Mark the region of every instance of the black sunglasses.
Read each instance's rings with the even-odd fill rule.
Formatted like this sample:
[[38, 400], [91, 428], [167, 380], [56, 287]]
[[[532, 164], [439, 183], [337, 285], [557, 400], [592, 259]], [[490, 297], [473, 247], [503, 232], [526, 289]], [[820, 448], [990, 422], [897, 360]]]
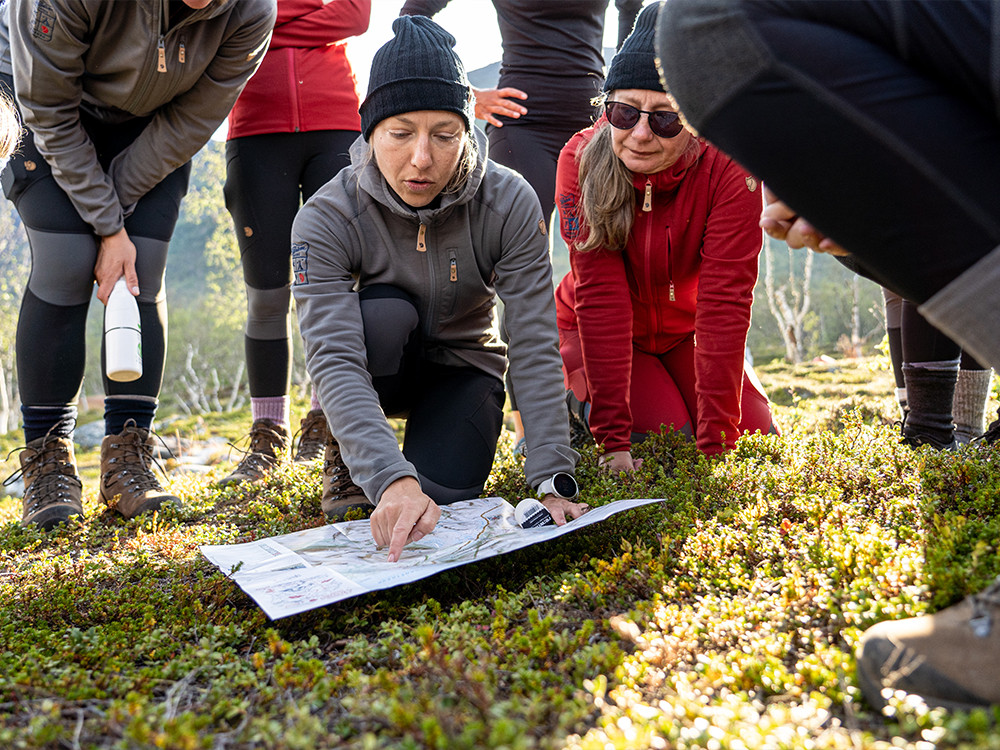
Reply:
[[659, 137], [670, 138], [677, 136], [684, 128], [678, 113], [669, 111], [645, 111], [625, 103], [616, 101], [606, 101], [605, 110], [609, 123], [617, 129], [626, 130], [633, 128], [639, 121], [641, 114], [648, 114], [648, 122], [650, 130]]

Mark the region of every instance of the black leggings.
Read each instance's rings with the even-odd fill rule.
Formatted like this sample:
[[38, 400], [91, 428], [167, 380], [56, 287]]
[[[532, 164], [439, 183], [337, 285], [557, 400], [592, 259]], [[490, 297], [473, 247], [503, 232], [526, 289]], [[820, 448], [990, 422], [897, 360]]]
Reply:
[[501, 128], [487, 126], [490, 159], [519, 172], [532, 187], [539, 199], [546, 228], [550, 224], [555, 202], [555, 182], [559, 153], [568, 140], [579, 130], [589, 126], [589, 122], [570, 122], [559, 127], [543, 127], [509, 124]]
[[[38, 151], [30, 130], [25, 129], [20, 147], [2, 173], [3, 192], [14, 205], [26, 229], [31, 251], [32, 265], [19, 316], [16, 343], [19, 393], [23, 407], [75, 404], [84, 376], [86, 319], [93, 291], [98, 239], [52, 176], [50, 167]], [[168, 246], [179, 214], [180, 203], [187, 190], [191, 166], [189, 162], [175, 170], [139, 200], [124, 226], [137, 251], [136, 265], [140, 288], [138, 300], [142, 329], [143, 376], [127, 384], [103, 379], [106, 395], [156, 397], [161, 387], [166, 341], [166, 304], [163, 282]], [[93, 142], [104, 168], [140, 134], [149, 120], [140, 117], [117, 125], [95, 122], [81, 113], [82, 124]], [[12, 84], [10, 76], [1, 76], [0, 85], [9, 91]]]
[[288, 393], [291, 373], [290, 306], [290, 240], [291, 226], [299, 206], [350, 162], [348, 150], [358, 135], [356, 131], [324, 130], [307, 132], [263, 134], [230, 139], [226, 145], [227, 177], [224, 190], [226, 205], [232, 217], [240, 249], [248, 306], [245, 334], [245, 349], [251, 397], [281, 396]]
[[386, 416], [406, 418], [402, 453], [416, 468], [423, 491], [440, 505], [479, 496], [482, 492], [492, 467], [503, 418], [504, 391], [502, 382], [496, 377], [471, 367], [439, 364], [425, 358], [420, 335], [419, 315], [412, 299], [400, 289], [385, 284], [364, 288], [360, 295], [369, 373]]

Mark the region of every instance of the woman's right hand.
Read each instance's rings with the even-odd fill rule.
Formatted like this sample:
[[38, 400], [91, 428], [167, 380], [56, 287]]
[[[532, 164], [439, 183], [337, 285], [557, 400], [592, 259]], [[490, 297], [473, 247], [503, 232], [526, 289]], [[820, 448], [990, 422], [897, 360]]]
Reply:
[[514, 98], [527, 100], [527, 93], [512, 87], [506, 87], [501, 89], [474, 89], [475, 101], [475, 117], [483, 120], [496, 127], [502, 127], [503, 123], [495, 115], [500, 115], [515, 119], [528, 112], [527, 108], [510, 100]]
[[418, 541], [433, 530], [441, 514], [439, 506], [422, 491], [417, 480], [413, 477], [403, 477], [394, 481], [384, 490], [376, 508], [370, 518], [370, 525], [373, 537], [378, 547], [389, 547], [388, 562], [397, 562], [404, 546], [411, 541]]
[[827, 253], [837, 256], [846, 256], [850, 254], [831, 239], [820, 232], [809, 222], [799, 215], [765, 186], [764, 191], [765, 205], [762, 211], [759, 225], [769, 236], [785, 242], [793, 249], [807, 247], [816, 252]]
[[600, 468], [607, 471], [615, 473], [626, 472], [631, 472], [640, 468], [642, 464], [642, 459], [633, 459], [629, 450], [625, 451], [611, 451], [600, 456], [598, 463]]
[[138, 278], [135, 266], [136, 256], [136, 249], [124, 228], [112, 235], [101, 237], [94, 271], [94, 275], [98, 285], [98, 298], [106, 305], [110, 294], [117, 280], [124, 276], [128, 287], [134, 296], [139, 294]]

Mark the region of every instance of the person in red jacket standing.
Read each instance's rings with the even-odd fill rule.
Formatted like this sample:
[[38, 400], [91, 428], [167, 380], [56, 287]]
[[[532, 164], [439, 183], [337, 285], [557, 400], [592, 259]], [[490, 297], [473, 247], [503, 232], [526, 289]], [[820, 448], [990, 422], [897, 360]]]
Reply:
[[[300, 205], [351, 161], [347, 151], [360, 133], [359, 101], [354, 74], [346, 54], [346, 38], [364, 33], [369, 25], [371, 0], [277, 0], [278, 19], [264, 61], [239, 98], [229, 118], [225, 198], [235, 226], [241, 254], [248, 305], [245, 346], [253, 418], [249, 451], [222, 484], [260, 480], [287, 456], [290, 442], [288, 397], [291, 371], [290, 286], [291, 276], [290, 227]], [[314, 395], [311, 409], [302, 421], [295, 461], [306, 461], [321, 457], [329, 433], [325, 417]]]
[[632, 470], [631, 444], [665, 424], [695, 438], [701, 451], [712, 456], [732, 447], [741, 432], [775, 432], [768, 401], [744, 356], [762, 237], [758, 222], [762, 203], [759, 183], [717, 149], [684, 128], [671, 97], [664, 90], [654, 64], [656, 4], [640, 13], [635, 29], [611, 63], [605, 86], [604, 114], [594, 126], [577, 133], [559, 155], [556, 190], [561, 231], [570, 249], [571, 269], [555, 291], [566, 385], [580, 402], [595, 440], [606, 449], [601, 462], [611, 470]]

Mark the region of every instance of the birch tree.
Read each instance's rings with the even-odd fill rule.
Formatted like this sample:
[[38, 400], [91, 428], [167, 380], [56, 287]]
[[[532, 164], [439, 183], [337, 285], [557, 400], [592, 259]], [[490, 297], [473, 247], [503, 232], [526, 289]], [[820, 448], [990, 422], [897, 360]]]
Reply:
[[810, 308], [810, 291], [814, 253], [806, 250], [801, 279], [796, 272], [795, 251], [786, 246], [788, 254], [788, 269], [786, 278], [776, 285], [773, 258], [773, 240], [766, 236], [763, 248], [765, 263], [765, 291], [768, 308], [777, 322], [785, 348], [787, 362], [800, 363], [805, 357], [804, 323]]

